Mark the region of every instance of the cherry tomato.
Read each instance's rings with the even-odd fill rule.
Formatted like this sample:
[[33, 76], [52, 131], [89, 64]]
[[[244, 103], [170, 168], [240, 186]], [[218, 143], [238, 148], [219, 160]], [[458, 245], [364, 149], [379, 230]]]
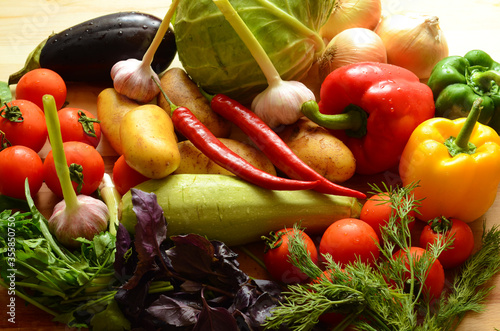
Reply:
[[446, 250], [442, 252], [438, 258], [444, 269], [447, 269], [457, 267], [467, 260], [472, 253], [474, 246], [474, 236], [472, 231], [468, 224], [458, 219], [452, 218], [448, 219], [443, 217], [430, 221], [423, 229], [420, 238], [420, 245], [422, 248], [426, 248], [440, 237], [444, 236], [444, 242], [454, 238], [453, 242]]
[[36, 195], [40, 189], [43, 183], [43, 164], [39, 155], [33, 150], [24, 146], [19, 145], [6, 148], [0, 152], [0, 194], [19, 199], [26, 199], [25, 190], [25, 181], [27, 177], [31, 196]]
[[89, 144], [94, 147], [97, 147], [101, 138], [101, 130], [99, 122], [95, 116], [87, 110], [76, 108], [65, 107], [58, 111], [58, 116], [60, 124], [63, 142], [72, 141], [78, 141]]
[[37, 105], [43, 110], [43, 104], [42, 99], [43, 95], [48, 94], [52, 95], [55, 100], [57, 109], [61, 109], [66, 99], [67, 92], [67, 88], [65, 83], [61, 76], [52, 70], [44, 68], [38, 68], [33, 70], [32, 70], [23, 75], [17, 84], [16, 89], [16, 99], [23, 99], [31, 101]]
[[[384, 192], [375, 195], [369, 198], [364, 204], [361, 211], [359, 218], [372, 226], [380, 240], [381, 236], [381, 227], [387, 225], [391, 216], [394, 215], [395, 211], [390, 201], [390, 197], [388, 193]], [[409, 212], [409, 217], [413, 220], [408, 225], [409, 230], [411, 231], [415, 224], [415, 211]], [[401, 221], [398, 219], [399, 223]]]
[[[424, 283], [424, 293], [429, 295], [431, 299], [435, 299], [439, 298], [444, 287], [445, 279], [445, 275], [444, 270], [439, 260], [435, 260], [428, 271], [426, 279]], [[410, 254], [413, 260], [417, 261], [423, 256], [426, 251], [425, 249], [418, 247], [410, 247]], [[393, 254], [394, 258], [402, 256], [404, 262], [407, 269], [409, 268], [408, 256], [405, 251], [400, 250]], [[410, 273], [408, 270], [405, 274], [405, 280], [410, 279]]]
[[[72, 180], [73, 187], [78, 194], [90, 195], [97, 190], [105, 171], [104, 160], [98, 151], [93, 147], [85, 143], [72, 141], [63, 143], [67, 163], [68, 167], [72, 164], [80, 165], [82, 167], [81, 172], [83, 175], [83, 184], [80, 191], [78, 190], [79, 182], [74, 180]], [[51, 150], [47, 155], [43, 164], [43, 174], [45, 182], [49, 189], [59, 198], [63, 198], [62, 190], [60, 184], [56, 171], [53, 156]]]
[[341, 266], [360, 259], [360, 261], [371, 264], [379, 257], [380, 253], [378, 246], [379, 240], [377, 235], [373, 228], [367, 223], [361, 220], [352, 218], [345, 218], [337, 221], [331, 224], [325, 231], [322, 236], [319, 247], [319, 251], [321, 256], [328, 254], [332, 257], [334, 261], [340, 264]]
[[35, 104], [26, 100], [13, 100], [0, 109], [0, 131], [2, 131], [6, 140], [13, 146], [18, 145], [29, 147], [38, 153], [44, 145], [48, 136], [44, 112]]
[[149, 179], [149, 178], [143, 175], [132, 168], [127, 164], [123, 155], [121, 155], [117, 160], [114, 165], [112, 174], [114, 183], [117, 190], [122, 196], [131, 188]]
[[307, 249], [313, 262], [316, 264], [318, 263], [318, 253], [315, 245], [311, 238], [306, 233], [301, 230], [295, 229], [283, 229], [271, 235], [264, 254], [264, 262], [269, 273], [274, 279], [287, 284], [300, 283], [308, 280], [308, 277], [289, 261], [289, 242], [293, 235], [301, 235]]

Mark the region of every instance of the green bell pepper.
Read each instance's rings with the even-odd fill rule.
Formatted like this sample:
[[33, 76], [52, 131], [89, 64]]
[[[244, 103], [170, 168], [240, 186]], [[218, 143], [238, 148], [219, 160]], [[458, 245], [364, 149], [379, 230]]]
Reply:
[[450, 56], [443, 59], [434, 67], [427, 83], [432, 90], [435, 102], [435, 116], [453, 119], [467, 116], [475, 100], [481, 97], [483, 100], [481, 114], [478, 121], [491, 127], [500, 134], [500, 63], [496, 62], [486, 53], [480, 50], [473, 50], [468, 52], [465, 56]]

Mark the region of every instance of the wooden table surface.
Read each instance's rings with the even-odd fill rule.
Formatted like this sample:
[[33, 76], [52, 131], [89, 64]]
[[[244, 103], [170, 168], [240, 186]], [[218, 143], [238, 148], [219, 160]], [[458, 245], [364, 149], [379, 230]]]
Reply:
[[[132, 10], [150, 13], [162, 18], [166, 12], [170, 1], [150, 0], [135, 1], [129, 0], [111, 0], [107, 1], [87, 0], [83, 1], [67, 0], [24, 0], [20, 1], [4, 0], [0, 13], [0, 81], [6, 81], [9, 75], [22, 67], [27, 56], [36, 46], [52, 32], [57, 32], [88, 19], [112, 12]], [[438, 16], [450, 48], [450, 55], [463, 55], [468, 51], [474, 49], [482, 49], [500, 62], [500, 0], [382, 0], [384, 14], [400, 11], [414, 11]], [[9, 323], [5, 313], [0, 318], [0, 328], [7, 330], [62, 330], [67, 329], [64, 325], [52, 323], [50, 316], [33, 307], [26, 307], [21, 299], [16, 299], [16, 324]], [[464, 331], [473, 329], [477, 331], [500, 329], [500, 276], [496, 276], [490, 284], [497, 286], [487, 299], [486, 312], [468, 314], [458, 329]], [[73, 107], [82, 107], [95, 113], [96, 97], [103, 87], [80, 84], [69, 84], [67, 99]], [[500, 223], [500, 197], [484, 216], [471, 224], [476, 236], [476, 241], [480, 240], [482, 224], [486, 220], [487, 227]], [[44, 185], [35, 198], [38, 207], [46, 216], [50, 215], [52, 207], [56, 201], [55, 196]], [[117, 155], [104, 139], [98, 147], [106, 162], [106, 171], [110, 172]], [[394, 174], [387, 173], [373, 178], [354, 177], [349, 184], [356, 188], [366, 187], [366, 182], [390, 181]], [[5, 290], [0, 288], [0, 311], [5, 311], [9, 298]], [[249, 273], [263, 273], [242, 256], [242, 264], [246, 266]], [[44, 157], [50, 148], [46, 145], [39, 154]], [[172, 66], [181, 66], [176, 58]]]

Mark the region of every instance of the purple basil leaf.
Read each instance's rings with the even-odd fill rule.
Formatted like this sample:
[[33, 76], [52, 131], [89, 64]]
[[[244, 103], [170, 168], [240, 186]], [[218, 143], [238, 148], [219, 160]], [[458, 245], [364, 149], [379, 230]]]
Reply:
[[239, 267], [239, 263], [237, 260], [238, 255], [233, 251], [225, 244], [219, 241], [212, 241], [215, 251], [215, 256], [217, 260], [213, 264], [213, 269], [217, 275], [217, 281], [226, 286], [223, 286], [234, 291], [235, 291], [243, 284], [247, 282], [249, 278]]
[[280, 298], [282, 290], [281, 286], [276, 282], [275, 281], [259, 279], [253, 279], [252, 281], [257, 287], [261, 292], [265, 292], [269, 293], [272, 297]]
[[220, 307], [210, 307], [202, 294], [203, 307], [198, 317], [198, 320], [194, 327], [192, 331], [238, 331], [238, 326], [236, 320], [232, 315], [226, 308]]
[[249, 317], [252, 322], [253, 320], [252, 326], [256, 327], [263, 324], [267, 317], [271, 316], [271, 310], [275, 308], [278, 303], [278, 300], [270, 295], [267, 292], [260, 295], [257, 299], [248, 309], [246, 313]]
[[132, 242], [130, 235], [122, 223], [120, 223], [117, 230], [116, 239], [116, 247], [114, 267], [116, 273], [121, 279], [127, 275], [126, 260], [125, 255], [131, 246]]
[[121, 310], [128, 319], [132, 321], [137, 321], [147, 305], [147, 298], [150, 285], [150, 282], [153, 277], [154, 273], [148, 273], [144, 277], [140, 279], [136, 287], [131, 289], [119, 288], [114, 297]]
[[255, 290], [255, 288], [248, 285], [243, 285], [236, 293], [234, 299], [232, 307], [230, 307], [229, 311], [233, 311], [240, 310], [240, 311], [245, 310], [257, 299], [258, 295]]
[[157, 202], [155, 193], [147, 193], [137, 189], [131, 189], [133, 209], [137, 218], [137, 223], [135, 227], [135, 248], [137, 252], [139, 261], [135, 273], [129, 281], [124, 287], [128, 289], [135, 287], [143, 275], [150, 270], [156, 270], [157, 266], [155, 262], [155, 257], [162, 258], [161, 245], [167, 238], [167, 228], [166, 223], [162, 209]]
[[[245, 315], [245, 314], [238, 310], [237, 309], [234, 313], [233, 311], [233, 317], [236, 319], [238, 327], [240, 331], [252, 331], [255, 329], [252, 327], [253, 321], [250, 320], [249, 316]], [[256, 330], [260, 330], [261, 328], [260, 326], [256, 328]]]
[[200, 292], [204, 285], [201, 283], [195, 281], [187, 280], [186, 281], [182, 283], [180, 287], [183, 291], [188, 292]]
[[211, 266], [214, 256], [213, 245], [205, 238], [195, 234], [189, 234], [187, 235], [182, 235], [174, 236], [171, 238], [175, 245], [175, 246], [167, 250], [166, 254], [169, 259], [172, 266], [177, 273], [192, 280], [201, 280], [207, 277], [205, 276], [212, 273]]
[[200, 307], [196, 307], [188, 301], [178, 300], [169, 297], [165, 295], [161, 295], [158, 299], [149, 306], [146, 310], [150, 315], [167, 324], [179, 327], [194, 325], [197, 322], [200, 311]]

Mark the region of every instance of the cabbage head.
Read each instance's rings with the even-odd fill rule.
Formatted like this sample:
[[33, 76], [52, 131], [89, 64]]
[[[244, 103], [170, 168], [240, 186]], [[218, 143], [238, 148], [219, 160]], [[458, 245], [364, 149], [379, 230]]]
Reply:
[[[208, 92], [224, 94], [243, 103], [248, 103], [257, 94], [267, 88], [267, 80], [252, 55], [212, 0], [180, 0], [175, 17], [174, 28], [177, 48], [180, 62], [192, 79]], [[316, 58], [323, 50], [325, 45], [318, 32], [320, 28], [327, 20], [333, 8], [335, 0], [231, 0], [232, 5], [260, 43], [284, 80], [300, 80], [307, 72]]]

